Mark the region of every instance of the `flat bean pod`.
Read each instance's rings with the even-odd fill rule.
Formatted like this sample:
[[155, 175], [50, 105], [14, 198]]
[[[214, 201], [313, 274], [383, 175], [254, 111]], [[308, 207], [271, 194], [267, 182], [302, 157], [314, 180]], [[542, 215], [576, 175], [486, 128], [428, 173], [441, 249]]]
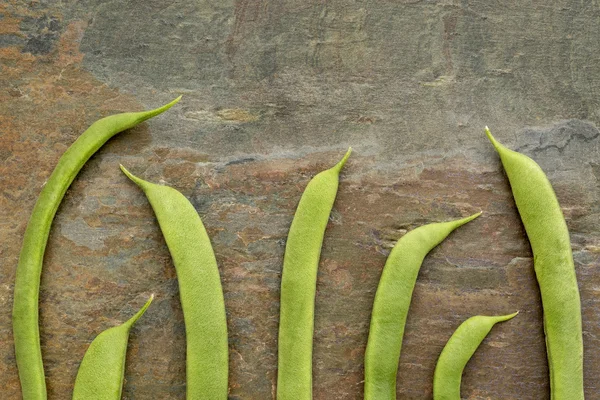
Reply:
[[62, 155], [56, 167], [40, 193], [27, 226], [16, 272], [13, 312], [13, 330], [15, 346], [15, 353], [21, 384], [23, 400], [45, 400], [47, 397], [39, 334], [39, 289], [44, 253], [53, 219], [65, 193], [77, 174], [90, 157], [107, 141], [113, 136], [165, 111], [178, 102], [180, 97], [170, 103], [151, 111], [117, 114], [101, 119], [92, 124]]
[[133, 175], [121, 166], [122, 171], [143, 190], [153, 209], [175, 265], [184, 317], [186, 336], [186, 378], [187, 400], [226, 400], [228, 393], [228, 340], [225, 307], [218, 267], [210, 241], [201, 219], [193, 206], [184, 195], [171, 187], [150, 183]]
[[433, 394], [434, 400], [461, 400], [460, 388], [463, 371], [466, 365], [481, 343], [496, 323], [506, 321], [519, 314], [514, 312], [513, 314], [501, 316], [475, 316], [468, 319], [459, 326], [448, 341], [439, 358], [434, 372], [433, 389]]
[[550, 376], [551, 400], [584, 400], [583, 371], [583, 348], [581, 306], [568, 229], [558, 201], [549, 180], [536, 162], [523, 154], [510, 150], [495, 140], [486, 126], [486, 133], [499, 155], [509, 180], [514, 198], [531, 246], [534, 258], [534, 267], [542, 298], [544, 327]]
[[428, 224], [417, 228], [407, 233], [396, 243], [387, 260], [380, 279], [373, 306], [369, 335], [365, 356], [365, 373], [364, 396], [365, 400], [391, 400], [396, 399], [396, 379], [404, 331], [413, 291], [421, 265], [426, 255], [446, 238], [455, 229], [478, 217], [482, 213], [477, 213], [466, 218], [449, 222]]
[[146, 311], [153, 299], [153, 294], [142, 308], [129, 320], [121, 325], [106, 330], [101, 333], [93, 340], [85, 354], [78, 371], [73, 394], [73, 400], [120, 400], [122, 391], [125, 368], [126, 354], [130, 330], [133, 325]]
[[314, 321], [314, 308], [318, 265], [325, 231], [337, 192], [340, 172], [351, 153], [350, 148], [341, 161], [332, 168], [319, 173], [308, 184], [301, 198], [291, 225], [286, 245], [283, 266], [280, 305], [280, 321], [278, 343], [278, 367], [277, 400], [312, 400], [312, 352]]

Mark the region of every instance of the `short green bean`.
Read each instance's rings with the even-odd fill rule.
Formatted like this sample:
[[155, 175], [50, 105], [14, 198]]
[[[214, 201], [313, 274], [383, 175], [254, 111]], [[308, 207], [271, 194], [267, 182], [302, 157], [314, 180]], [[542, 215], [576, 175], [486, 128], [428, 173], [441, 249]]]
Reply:
[[376, 294], [372, 314], [369, 335], [365, 356], [365, 373], [364, 396], [365, 400], [391, 400], [396, 399], [396, 379], [405, 325], [414, 288], [421, 265], [426, 255], [436, 246], [440, 243], [454, 230], [479, 216], [481, 212], [466, 218], [449, 222], [428, 224], [417, 228], [405, 234], [396, 244], [389, 255], [382, 273]]
[[285, 249], [282, 277], [280, 304], [280, 320], [278, 344], [278, 367], [277, 400], [310, 400], [312, 396], [312, 351], [314, 320], [314, 309], [317, 273], [324, 234], [337, 192], [340, 172], [351, 153], [350, 148], [341, 161], [332, 168], [319, 173], [308, 184], [301, 198], [291, 225]]
[[509, 180], [514, 198], [533, 251], [535, 273], [539, 284], [542, 299], [544, 327], [550, 376], [551, 400], [584, 400], [583, 371], [583, 350], [581, 306], [568, 229], [559, 204], [551, 184], [538, 164], [530, 158], [507, 148], [494, 139], [486, 126], [486, 133], [499, 155]]
[[468, 319], [460, 325], [450, 338], [442, 351], [437, 363], [434, 374], [433, 387], [433, 394], [434, 400], [461, 400], [460, 390], [462, 375], [464, 368], [481, 343], [496, 323], [506, 321], [519, 314], [514, 312], [513, 314], [501, 316], [475, 316]]
[[151, 183], [134, 176], [121, 166], [122, 171], [143, 190], [153, 209], [170, 252], [176, 269], [185, 324], [187, 349], [186, 354], [187, 398], [191, 400], [226, 400], [228, 393], [228, 343], [226, 317], [222, 288], [217, 264], [210, 240], [199, 216], [192, 204], [178, 191], [170, 187]]
[[47, 397], [39, 334], [39, 311], [38, 306], [40, 281], [44, 254], [52, 222], [64, 194], [83, 165], [105, 142], [113, 136], [165, 111], [178, 102], [180, 97], [170, 103], [151, 111], [117, 114], [101, 119], [92, 124], [65, 152], [42, 190], [36, 203], [26, 229], [16, 274], [13, 311], [13, 330], [15, 346], [15, 352], [21, 384], [23, 400], [45, 400]]
[[130, 319], [121, 325], [106, 330], [101, 333], [93, 340], [85, 354], [78, 371], [73, 394], [73, 400], [120, 400], [121, 396], [125, 369], [126, 353], [130, 329], [133, 325], [146, 311], [153, 299], [153, 294], [142, 308]]

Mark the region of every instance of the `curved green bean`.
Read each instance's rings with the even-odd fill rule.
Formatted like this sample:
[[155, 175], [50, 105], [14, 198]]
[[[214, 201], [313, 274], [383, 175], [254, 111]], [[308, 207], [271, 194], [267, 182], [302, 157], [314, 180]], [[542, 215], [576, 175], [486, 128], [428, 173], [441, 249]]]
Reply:
[[142, 308], [130, 319], [121, 325], [107, 329], [101, 333], [93, 340], [85, 354], [78, 371], [73, 394], [73, 400], [120, 400], [122, 391], [125, 368], [126, 353], [130, 330], [133, 325], [145, 312], [154, 298], [153, 294]]
[[449, 222], [428, 224], [417, 228], [407, 233], [396, 243], [387, 260], [380, 279], [374, 302], [367, 346], [365, 354], [365, 373], [364, 396], [365, 400], [391, 400], [396, 399], [396, 381], [403, 337], [405, 326], [413, 291], [421, 265], [426, 255], [446, 238], [455, 229], [478, 217], [482, 213], [477, 213], [466, 218]]
[[506, 321], [511, 319], [519, 313], [517, 312], [509, 315], [499, 316], [475, 316], [468, 319], [459, 326], [448, 341], [441, 353], [435, 369], [433, 383], [433, 396], [434, 400], [460, 400], [460, 389], [462, 374], [466, 365], [481, 343], [496, 323]]
[[180, 97], [167, 104], [151, 111], [117, 114], [101, 119], [92, 124], [66, 151], [61, 157], [56, 167], [42, 190], [36, 203], [26, 229], [17, 269], [14, 293], [13, 318], [13, 330], [15, 346], [15, 352], [21, 384], [23, 400], [45, 400], [47, 396], [39, 335], [39, 311], [38, 306], [40, 281], [44, 254], [52, 222], [59, 205], [66, 191], [79, 171], [90, 157], [111, 137], [165, 111], [179, 101]]
[[289, 231], [284, 257], [280, 301], [280, 321], [278, 343], [278, 367], [277, 400], [310, 400], [312, 396], [312, 351], [314, 320], [314, 308], [317, 272], [324, 234], [337, 192], [340, 172], [351, 153], [351, 147], [341, 161], [332, 168], [319, 173], [309, 182], [301, 198]]
[[170, 252], [176, 269], [184, 318], [186, 335], [186, 375], [187, 399], [227, 400], [228, 392], [228, 340], [225, 307], [218, 267], [210, 241], [199, 215], [185, 196], [171, 187], [150, 183], [133, 175], [121, 166], [122, 171], [143, 190], [153, 209]]
[[581, 306], [568, 229], [559, 204], [551, 184], [538, 164], [530, 158], [507, 148], [495, 140], [486, 126], [486, 134], [499, 154], [510, 183], [514, 199], [531, 245], [534, 258], [534, 267], [542, 298], [544, 327], [550, 375], [551, 400], [584, 400], [583, 371], [583, 350]]

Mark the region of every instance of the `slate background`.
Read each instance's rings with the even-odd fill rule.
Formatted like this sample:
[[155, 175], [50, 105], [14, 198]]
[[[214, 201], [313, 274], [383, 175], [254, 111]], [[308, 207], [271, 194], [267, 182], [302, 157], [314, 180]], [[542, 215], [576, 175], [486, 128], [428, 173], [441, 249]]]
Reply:
[[272, 399], [275, 393], [279, 282], [285, 239], [298, 199], [310, 177], [335, 163], [349, 145], [356, 149], [342, 175], [339, 194], [326, 235], [318, 280], [314, 354], [314, 399], [362, 399], [362, 361], [374, 293], [389, 249], [407, 230], [429, 222], [444, 221], [483, 210], [483, 215], [451, 236], [423, 262], [408, 321], [398, 379], [398, 399], [430, 399], [434, 364], [446, 340], [463, 320], [475, 314], [521, 312], [517, 318], [495, 328], [466, 367], [461, 395], [469, 399], [549, 399], [539, 294], [532, 268], [531, 252], [497, 156], [482, 131], [488, 124], [498, 139], [538, 161], [554, 185], [570, 229], [583, 306], [586, 399], [599, 399], [600, 351], [600, 184], [600, 1], [335, 0], [55, 1], [4, 1], [0, 3], [0, 389], [2, 399], [20, 399], [10, 320], [14, 274], [23, 233], [38, 193], [64, 150], [95, 120], [112, 113], [156, 107], [183, 93], [184, 99], [169, 112], [111, 140], [84, 168], [66, 195], [54, 223], [44, 264], [41, 297], [41, 334], [50, 399], [69, 399], [79, 362], [95, 334], [128, 318], [154, 292], [157, 300], [131, 332], [124, 399], [184, 399], [184, 330], [175, 272], [151, 210], [143, 194], [118, 171], [119, 162], [147, 180], [168, 184], [182, 191], [195, 205], [210, 232], [222, 275], [230, 335], [230, 399]]

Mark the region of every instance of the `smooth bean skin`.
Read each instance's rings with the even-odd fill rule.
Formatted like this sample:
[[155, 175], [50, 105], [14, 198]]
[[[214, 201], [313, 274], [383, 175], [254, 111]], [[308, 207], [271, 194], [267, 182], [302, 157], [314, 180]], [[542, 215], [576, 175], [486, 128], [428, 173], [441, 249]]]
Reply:
[[106, 330], [101, 333], [93, 340], [85, 354], [78, 371], [73, 394], [73, 400], [120, 400], [121, 396], [125, 369], [126, 353], [130, 330], [133, 325], [145, 312], [153, 300], [153, 294], [142, 308], [129, 320], [121, 325]]
[[228, 393], [228, 338], [224, 300], [217, 262], [208, 235], [196, 210], [183, 194], [170, 187], [147, 182], [133, 175], [121, 166], [122, 171], [143, 190], [153, 209], [173, 260], [177, 274], [186, 332], [186, 382], [187, 400], [226, 400]]
[[478, 213], [459, 220], [440, 223], [433, 223], [419, 227], [407, 233], [399, 239], [388, 257], [381, 276], [375, 298], [373, 307], [367, 346], [365, 354], [365, 373], [364, 396], [365, 400], [396, 400], [396, 381], [403, 337], [406, 321], [414, 288], [421, 265], [426, 255], [446, 238], [452, 231], [478, 217], [482, 213]]
[[450, 338], [442, 351], [437, 363], [434, 374], [433, 385], [433, 396], [434, 400], [460, 400], [460, 389], [462, 374], [466, 365], [481, 343], [496, 323], [509, 320], [516, 316], [518, 312], [509, 315], [499, 316], [475, 316], [468, 319], [460, 325]]
[[312, 400], [312, 354], [314, 319], [314, 309], [317, 273], [324, 234], [337, 193], [340, 172], [351, 153], [350, 148], [341, 161], [332, 168], [319, 173], [309, 182], [301, 198], [291, 225], [285, 249], [282, 277], [280, 303], [280, 319], [278, 343], [278, 367], [277, 400]]
[[101, 119], [92, 124], [63, 154], [53, 172], [41, 191], [27, 226], [16, 272], [13, 309], [13, 332], [15, 347], [15, 353], [21, 385], [23, 400], [46, 400], [47, 396], [39, 333], [39, 288], [44, 254], [52, 222], [65, 193], [77, 174], [89, 158], [111, 137], [167, 110], [179, 101], [180, 97], [165, 105], [151, 111], [117, 114]]
[[486, 126], [486, 133], [499, 155], [511, 186], [512, 193], [531, 246], [534, 258], [534, 267], [542, 298], [544, 327], [550, 375], [551, 400], [584, 400], [582, 323], [580, 297], [575, 271], [568, 229], [558, 201], [549, 180], [536, 162], [523, 154], [510, 150], [495, 140]]

